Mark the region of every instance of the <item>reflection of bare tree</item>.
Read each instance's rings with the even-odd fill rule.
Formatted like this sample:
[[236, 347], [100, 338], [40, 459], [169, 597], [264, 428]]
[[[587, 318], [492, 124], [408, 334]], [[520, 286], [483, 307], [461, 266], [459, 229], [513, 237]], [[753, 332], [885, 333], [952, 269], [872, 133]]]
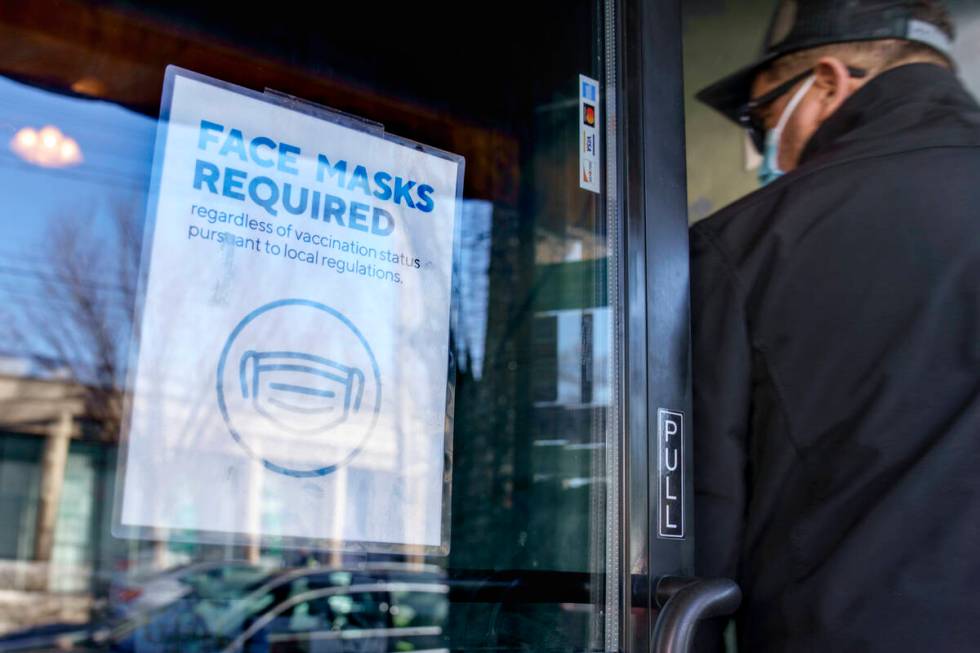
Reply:
[[118, 431], [122, 410], [122, 396], [139, 265], [141, 233], [132, 212], [122, 205], [116, 205], [105, 219], [54, 219], [44, 236], [43, 250], [49, 254], [43, 265], [32, 265], [33, 278], [26, 283], [33, 301], [18, 302], [16, 312], [6, 320], [15, 352], [30, 352], [37, 362], [52, 372], [68, 375], [82, 393], [85, 417], [95, 423], [105, 435], [114, 436]]

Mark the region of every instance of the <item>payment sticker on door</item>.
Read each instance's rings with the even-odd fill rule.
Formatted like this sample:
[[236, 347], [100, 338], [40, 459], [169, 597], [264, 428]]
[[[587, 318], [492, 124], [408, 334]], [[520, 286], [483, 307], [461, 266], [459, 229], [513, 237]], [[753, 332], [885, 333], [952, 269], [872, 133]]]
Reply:
[[579, 152], [579, 188], [600, 194], [601, 184], [600, 155], [599, 143], [600, 139], [600, 122], [599, 85], [598, 81], [583, 75], [579, 75], [579, 129], [580, 133]]
[[461, 157], [386, 134], [381, 127], [279, 94], [257, 93], [171, 66], [167, 72], [155, 157], [142, 264], [138, 331], [123, 441], [114, 531], [118, 536], [335, 548], [443, 553], [447, 550], [452, 373], [449, 347], [453, 265], [464, 162]]

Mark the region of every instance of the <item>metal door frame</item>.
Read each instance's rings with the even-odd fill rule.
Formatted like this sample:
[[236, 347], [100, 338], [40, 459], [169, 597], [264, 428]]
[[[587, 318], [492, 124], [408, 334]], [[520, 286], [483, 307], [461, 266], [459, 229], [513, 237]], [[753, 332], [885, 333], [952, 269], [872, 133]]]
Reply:
[[[683, 72], [680, 0], [607, 0], [607, 35], [614, 57], [607, 72], [608, 94], [614, 94], [617, 122], [607, 153], [619, 170], [608, 190], [618, 221], [620, 264], [615, 275], [620, 313], [616, 334], [620, 343], [617, 366], [622, 373], [618, 406], [621, 415], [618, 523], [625, 529], [618, 541], [618, 575], [620, 620], [607, 642], [618, 641], [619, 651], [649, 651], [657, 612], [653, 589], [661, 576], [693, 576], [694, 566], [693, 493], [691, 454], [690, 305]], [[684, 485], [683, 504], [686, 526], [683, 540], [658, 537], [656, 508], [660, 502], [657, 419], [660, 408], [684, 413], [683, 453]]]

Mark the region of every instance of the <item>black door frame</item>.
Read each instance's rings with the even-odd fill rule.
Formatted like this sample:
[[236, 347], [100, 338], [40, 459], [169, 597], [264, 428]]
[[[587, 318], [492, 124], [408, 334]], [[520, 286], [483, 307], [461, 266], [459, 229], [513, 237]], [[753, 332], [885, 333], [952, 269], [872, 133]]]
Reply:
[[[657, 612], [652, 589], [660, 577], [694, 575], [693, 487], [691, 469], [691, 405], [690, 306], [683, 71], [680, 0], [610, 0], [615, 2], [617, 129], [616, 157], [620, 172], [615, 189], [621, 221], [619, 288], [622, 311], [620, 367], [623, 371], [621, 408], [623, 417], [622, 442], [623, 458], [621, 523], [627, 528], [621, 541], [620, 583], [623, 588], [619, 640], [624, 651], [649, 651]], [[682, 540], [659, 536], [658, 509], [661, 500], [658, 413], [662, 409], [683, 413], [683, 511], [685, 527]]]

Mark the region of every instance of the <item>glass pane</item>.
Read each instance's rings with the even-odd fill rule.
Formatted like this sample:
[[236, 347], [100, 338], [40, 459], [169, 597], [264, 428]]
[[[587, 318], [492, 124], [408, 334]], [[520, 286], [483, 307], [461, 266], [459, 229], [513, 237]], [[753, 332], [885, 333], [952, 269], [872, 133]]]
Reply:
[[[481, 20], [466, 22], [411, 5], [280, 9], [272, 21], [267, 7], [228, 10], [208, 3], [41, 1], [0, 9], [4, 51], [0, 58], [0, 182], [5, 203], [0, 224], [0, 473], [0, 589], [12, 598], [0, 620], [0, 648], [18, 641], [28, 650], [223, 651], [600, 650], [607, 630], [605, 584], [610, 563], [606, 489], [613, 484], [607, 450], [613, 406], [613, 321], [607, 293], [610, 259], [603, 195], [583, 188], [583, 149], [600, 155], [606, 122], [605, 97], [583, 95], [581, 76], [603, 79], [603, 5], [591, 0], [472, 7]], [[165, 69], [171, 64], [262, 94], [266, 89], [367, 120], [359, 125], [466, 157], [462, 204], [457, 224], [449, 357], [453, 361], [450, 535], [448, 556], [323, 547], [255, 535], [220, 543], [170, 535], [133, 539], [113, 536], [113, 505], [123, 480], [117, 474], [135, 359], [151, 337], [155, 346], [178, 334], [158, 329], [138, 343], [131, 335], [144, 304], [139, 285], [152, 226], [147, 219]], [[273, 522], [294, 507], [273, 489], [261, 497], [262, 519]], [[202, 435], [184, 424], [163, 420], [166, 432], [193, 442]], [[376, 301], [376, 317], [397, 327], [406, 315]], [[194, 311], [179, 314], [205, 337], [208, 319]], [[399, 450], [378, 454], [389, 467], [399, 464]], [[349, 496], [372, 490], [347, 480]], [[213, 469], [217, 488], [227, 470]], [[429, 392], [424, 385], [399, 392]]]

